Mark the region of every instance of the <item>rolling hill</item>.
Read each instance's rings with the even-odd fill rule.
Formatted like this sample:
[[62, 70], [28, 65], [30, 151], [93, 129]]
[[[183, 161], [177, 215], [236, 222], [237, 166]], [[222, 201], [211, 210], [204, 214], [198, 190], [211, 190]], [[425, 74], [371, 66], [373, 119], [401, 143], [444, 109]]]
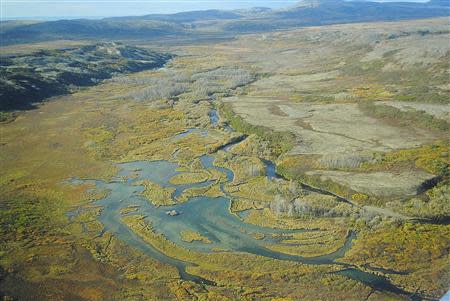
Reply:
[[296, 6], [288, 9], [280, 10], [274, 10], [263, 8], [230, 11], [210, 10], [185, 12], [173, 14], [153, 14], [141, 16], [108, 18], [97, 20], [78, 19], [74, 20], [62, 20], [10, 26], [3, 29], [0, 33], [0, 37], [4, 45], [63, 39], [77, 40], [82, 39], [150, 40], [156, 40], [166, 37], [181, 36], [196, 36], [201, 37], [207, 32], [213, 32], [215, 36], [255, 32], [320, 25], [376, 21], [389, 21], [426, 18], [444, 16], [449, 16], [450, 11], [448, 1], [435, 0], [425, 3], [393, 2], [383, 3], [363, 1], [323, 0], [309, 0], [301, 2]]

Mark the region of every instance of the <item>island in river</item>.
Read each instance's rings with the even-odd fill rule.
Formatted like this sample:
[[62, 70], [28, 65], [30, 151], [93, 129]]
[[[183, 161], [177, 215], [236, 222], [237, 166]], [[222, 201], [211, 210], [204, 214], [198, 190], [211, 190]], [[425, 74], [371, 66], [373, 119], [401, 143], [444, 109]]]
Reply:
[[[0, 191], [1, 199], [0, 292], [6, 299], [31, 300], [438, 300], [448, 289], [450, 227], [448, 223], [448, 101], [445, 97], [445, 63], [446, 19], [387, 23], [327, 26], [244, 36], [233, 41], [171, 46], [165, 50], [176, 55], [157, 54], [169, 60], [162, 69], [128, 70], [93, 86], [70, 87], [68, 95], [58, 96], [27, 111], [7, 112], [0, 126]], [[413, 63], [398, 55], [413, 48]], [[426, 27], [427, 34], [417, 32]]]

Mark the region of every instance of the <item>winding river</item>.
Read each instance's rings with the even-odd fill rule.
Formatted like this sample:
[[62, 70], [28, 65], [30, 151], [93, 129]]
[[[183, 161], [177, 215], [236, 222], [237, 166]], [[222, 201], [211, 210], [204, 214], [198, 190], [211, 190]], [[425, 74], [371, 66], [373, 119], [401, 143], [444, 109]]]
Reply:
[[[246, 223], [237, 215], [230, 212], [230, 198], [226, 196], [214, 198], [203, 196], [189, 198], [186, 202], [170, 206], [155, 206], [141, 195], [145, 188], [137, 182], [147, 179], [164, 187], [175, 188], [172, 198], [177, 198], [187, 189], [212, 185], [214, 181], [205, 181], [200, 183], [181, 185], [174, 185], [169, 182], [170, 178], [180, 173], [177, 169], [181, 167], [175, 163], [167, 161], [137, 161], [118, 164], [120, 170], [115, 178], [110, 182], [98, 180], [71, 180], [72, 184], [90, 183], [95, 185], [98, 189], [110, 191], [106, 197], [93, 203], [103, 207], [99, 217], [104, 226], [106, 231], [110, 231], [125, 243], [141, 251], [147, 255], [159, 261], [177, 267], [181, 278], [187, 280], [207, 285], [216, 285], [211, 281], [186, 272], [186, 267], [195, 265], [166, 255], [138, 236], [121, 221], [121, 210], [130, 206], [136, 206], [136, 211], [127, 214], [136, 214], [145, 216], [145, 220], [150, 223], [155, 232], [163, 234], [167, 239], [184, 248], [205, 253], [220, 250], [243, 252], [280, 260], [284, 260], [309, 264], [333, 264], [342, 266], [342, 270], [335, 272], [364, 283], [378, 290], [383, 290], [405, 295], [408, 293], [390, 283], [386, 278], [360, 270], [353, 266], [337, 262], [352, 245], [352, 241], [355, 236], [354, 231], [349, 233], [342, 247], [332, 253], [315, 257], [304, 257], [291, 255], [270, 250], [266, 245], [278, 242], [292, 234], [316, 230], [286, 230], [262, 227]], [[224, 184], [233, 181], [234, 173], [229, 169], [215, 166], [213, 157], [205, 154], [199, 159], [204, 169], [212, 168], [226, 175], [226, 181], [221, 183], [222, 191]], [[198, 241], [186, 242], [181, 239], [180, 231], [192, 230], [209, 239], [212, 243], [205, 243]], [[266, 176], [270, 179], [276, 178], [275, 166], [272, 162], [264, 160], [266, 167]], [[166, 213], [171, 210], [175, 210], [181, 214], [172, 217]], [[182, 133], [188, 135], [196, 130], [192, 129]], [[217, 118], [210, 114], [211, 119], [217, 123]], [[221, 150], [227, 151], [232, 145], [228, 145]], [[263, 239], [257, 239], [255, 233]]]

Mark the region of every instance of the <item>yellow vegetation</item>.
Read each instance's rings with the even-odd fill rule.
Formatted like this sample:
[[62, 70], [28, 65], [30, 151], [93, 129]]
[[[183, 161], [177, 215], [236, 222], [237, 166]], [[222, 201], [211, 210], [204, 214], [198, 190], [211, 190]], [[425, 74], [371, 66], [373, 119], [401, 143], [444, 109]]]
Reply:
[[148, 180], [143, 180], [145, 181], [141, 181], [136, 185], [144, 185], [145, 189], [142, 194], [152, 203], [157, 206], [163, 206], [172, 205], [176, 203], [172, 198], [172, 195], [175, 189], [170, 187], [163, 187], [159, 185]]
[[197, 232], [189, 230], [185, 230], [181, 232], [180, 233], [181, 238], [183, 241], [190, 242], [199, 241], [208, 244], [212, 242], [206, 237]]
[[186, 172], [180, 173], [174, 176], [169, 180], [171, 184], [180, 185], [187, 184], [191, 184], [198, 183], [206, 181], [209, 177], [208, 173], [201, 171], [197, 172]]

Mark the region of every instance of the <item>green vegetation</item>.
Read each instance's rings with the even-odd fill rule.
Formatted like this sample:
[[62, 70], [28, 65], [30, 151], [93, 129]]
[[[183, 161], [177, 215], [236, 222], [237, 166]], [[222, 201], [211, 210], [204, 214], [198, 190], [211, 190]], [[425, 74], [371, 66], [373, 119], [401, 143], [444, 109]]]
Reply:
[[445, 133], [450, 129], [450, 124], [446, 121], [435, 117], [423, 111], [410, 110], [408, 111], [401, 110], [392, 106], [376, 104], [369, 102], [361, 102], [359, 107], [367, 114], [376, 118], [386, 119], [390, 122], [398, 125], [404, 127], [418, 126], [418, 127], [434, 129], [438, 130]]
[[342, 247], [347, 236], [345, 229], [339, 228], [337, 230], [323, 231], [318, 231], [314, 233], [307, 232], [303, 233], [295, 234], [288, 238], [284, 239], [278, 244], [268, 246], [269, 249], [278, 251], [284, 253], [306, 257], [311, 257], [323, 255], [331, 253]]
[[[369, 286], [334, 272], [344, 268], [335, 264], [307, 265], [239, 252], [216, 248], [210, 252], [196, 252], [194, 246], [209, 247], [213, 242], [206, 234], [181, 228], [180, 237], [193, 248], [181, 247], [156, 231], [132, 201], [119, 212], [122, 225], [156, 249], [175, 259], [187, 262], [187, 272], [215, 282], [217, 286], [203, 285], [181, 280], [175, 267], [159, 262], [123, 242], [99, 221], [102, 210], [94, 201], [104, 197], [109, 191], [95, 191], [92, 184], [73, 185], [69, 179], [99, 179], [109, 182], [118, 172], [117, 163], [141, 160], [166, 160], [179, 164], [179, 174], [171, 179], [172, 184], [188, 184], [212, 180], [210, 186], [187, 189], [176, 199], [172, 199], [174, 190], [146, 180], [138, 184], [144, 186], [143, 196], [157, 206], [178, 204], [196, 196], [226, 197], [231, 199], [230, 211], [245, 222], [270, 228], [313, 230], [294, 234], [270, 234], [254, 231], [246, 233], [270, 250], [307, 257], [327, 254], [340, 248], [351, 230], [357, 238], [342, 260], [358, 268], [387, 277], [397, 286], [433, 299], [439, 298], [447, 289], [449, 228], [445, 223], [449, 216], [449, 144], [446, 139], [441, 120], [446, 118], [440, 97], [445, 94], [441, 43], [448, 37], [439, 29], [447, 26], [446, 19], [397, 23], [311, 28], [249, 36], [224, 43], [171, 46], [170, 51], [179, 55], [163, 68], [119, 76], [85, 89], [69, 89], [73, 93], [39, 105], [36, 110], [11, 114], [2, 112], [0, 128], [0, 236], [0, 292], [20, 300], [106, 300], [404, 300], [403, 296], [375, 290]], [[321, 177], [321, 172], [343, 172], [357, 174], [358, 180], [373, 172], [398, 178], [405, 172], [417, 178], [424, 170], [431, 174], [432, 181], [416, 195], [385, 196], [381, 199]], [[401, 93], [429, 99], [433, 106], [424, 112], [385, 109], [384, 103], [393, 103]], [[70, 59], [48, 45], [49, 51], [12, 58], [4, 62], [27, 63], [32, 56], [53, 66], [52, 57], [61, 57], [64, 66]], [[214, 169], [202, 170], [199, 158], [205, 154], [213, 156], [215, 165], [233, 170], [235, 180], [228, 182], [225, 174]], [[263, 158], [274, 158], [279, 173], [288, 179], [266, 177]], [[349, 202], [304, 188], [301, 181], [349, 198]], [[106, 59], [110, 56], [97, 46], [85, 49], [78, 55]], [[135, 66], [117, 58], [109, 68], [133, 72]], [[374, 118], [357, 103], [364, 101], [374, 110], [381, 106], [381, 116]], [[212, 108], [220, 108], [219, 121], [214, 126], [208, 115]], [[17, 77], [30, 79], [34, 73], [26, 68], [15, 70]], [[225, 151], [220, 147], [244, 134], [246, 138]], [[118, 45], [108, 49], [124, 49], [132, 54], [134, 47]], [[430, 33], [419, 34], [417, 29], [430, 28]], [[230, 124], [235, 131], [226, 131], [224, 124]], [[428, 53], [421, 52], [423, 45], [429, 46]], [[79, 51], [80, 45], [76, 45], [69, 53]]]
[[15, 116], [13, 113], [9, 112], [1, 112], [0, 110], [0, 122], [9, 122], [14, 120]]
[[302, 158], [298, 158], [297, 156], [289, 156], [284, 158], [282, 162], [277, 166], [277, 172], [287, 179], [305, 183], [314, 187], [320, 187], [326, 190], [334, 193], [338, 195], [346, 198], [350, 198], [355, 192], [349, 188], [331, 181], [323, 180], [319, 176], [311, 175], [307, 175], [304, 170], [309, 167], [301, 163], [303, 162]]
[[439, 276], [432, 281], [429, 277], [432, 275], [445, 275], [445, 262], [449, 260], [449, 255], [447, 250], [449, 242], [450, 226], [405, 223], [400, 225], [395, 224], [371, 231], [361, 233], [356, 240], [353, 248], [346, 254], [345, 261], [368, 266], [392, 270], [400, 272], [408, 272], [404, 275], [391, 275], [396, 282], [400, 282], [404, 286], [408, 288], [412, 282], [421, 291], [434, 292], [445, 291], [447, 286], [446, 280]]
[[450, 186], [447, 179], [429, 190], [424, 195], [405, 201], [391, 201], [388, 205], [395, 210], [403, 213], [407, 215], [422, 218], [439, 221], [442, 220], [444, 221], [450, 217], [450, 204], [448, 201], [450, 198]]
[[58, 210], [58, 205], [52, 200], [37, 198], [32, 198], [26, 195], [19, 198], [10, 199], [1, 203], [2, 214], [0, 217], [0, 234], [6, 240], [11, 239], [20, 241], [23, 238], [30, 237], [41, 237], [48, 235], [57, 236], [58, 233], [48, 233], [49, 230], [58, 225], [58, 221], [52, 220], [52, 215], [49, 211], [54, 210]]
[[449, 175], [450, 156], [449, 158], [450, 148], [450, 141], [437, 141], [436, 143], [416, 148], [400, 150], [396, 151], [378, 154], [376, 160], [365, 163], [360, 167], [365, 171], [388, 170], [401, 170], [410, 167], [412, 164], [414, 168], [420, 168], [433, 174], [440, 175], [447, 178]]
[[233, 170], [234, 176], [233, 183], [243, 183], [256, 178], [256, 177], [264, 175], [265, 169], [260, 159], [255, 157], [239, 156], [235, 156], [228, 153], [222, 152], [217, 155], [218, 157], [216, 161], [215, 160], [215, 165], [227, 168]]
[[[251, 300], [257, 298], [264, 300], [273, 300], [273, 291], [279, 291], [279, 295], [295, 299], [300, 298], [304, 299], [317, 298], [329, 299], [338, 294], [345, 297], [354, 296], [359, 297], [367, 293], [370, 289], [342, 276], [334, 275], [324, 276], [323, 271], [336, 270], [336, 267], [309, 266], [298, 264], [294, 264], [284, 261], [276, 261], [262, 257], [243, 253], [237, 254], [226, 252], [202, 254], [181, 248], [167, 239], [163, 235], [155, 233], [150, 226], [140, 216], [127, 216], [122, 219], [129, 227], [143, 239], [167, 255], [199, 265], [187, 268], [189, 272], [215, 281], [219, 286], [208, 287], [207, 291], [197, 290], [194, 294], [199, 298], [214, 298], [214, 300], [227, 299], [233, 300], [236, 296]], [[271, 274], [266, 274], [269, 269]], [[293, 287], [292, 283], [298, 284]], [[379, 297], [386, 297], [386, 294]]]
[[396, 100], [408, 102], [424, 102], [428, 103], [447, 104], [449, 103], [448, 95], [439, 91], [436, 91], [428, 86], [414, 86], [403, 89], [400, 93], [399, 91], [394, 97]]
[[248, 123], [244, 120], [238, 115], [233, 112], [230, 105], [226, 104], [221, 107], [221, 111], [229, 122], [232, 127], [236, 130], [249, 135], [254, 134], [268, 141], [270, 149], [276, 157], [291, 150], [294, 145], [295, 137], [292, 133], [288, 132], [277, 132], [270, 129], [252, 125]]

